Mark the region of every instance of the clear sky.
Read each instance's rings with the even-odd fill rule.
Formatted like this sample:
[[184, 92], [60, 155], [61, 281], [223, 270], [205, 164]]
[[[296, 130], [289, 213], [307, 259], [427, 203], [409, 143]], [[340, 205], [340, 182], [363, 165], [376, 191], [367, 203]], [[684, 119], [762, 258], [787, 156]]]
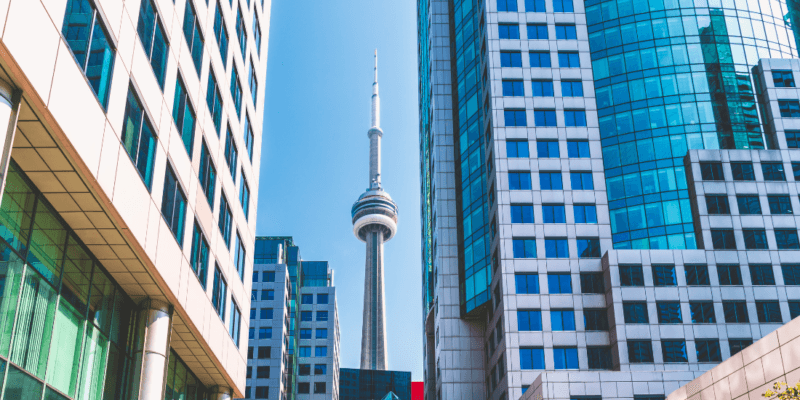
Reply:
[[272, 0], [264, 126], [258, 209], [257, 235], [292, 235], [305, 260], [328, 261], [335, 272], [341, 341], [341, 368], [359, 368], [365, 259], [365, 245], [353, 236], [350, 212], [351, 206], [368, 185], [368, 138], [374, 49], [378, 49], [383, 138], [382, 183], [400, 208], [398, 233], [385, 247], [385, 281], [389, 370], [411, 371], [413, 380], [422, 380], [422, 334], [417, 75], [416, 2], [381, 0], [312, 1]]

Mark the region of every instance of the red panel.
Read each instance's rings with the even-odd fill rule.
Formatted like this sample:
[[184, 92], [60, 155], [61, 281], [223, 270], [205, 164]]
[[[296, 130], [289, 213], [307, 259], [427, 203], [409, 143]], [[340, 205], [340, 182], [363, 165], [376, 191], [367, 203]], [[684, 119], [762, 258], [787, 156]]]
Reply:
[[424, 400], [424, 386], [423, 382], [412, 382], [411, 385], [411, 400]]

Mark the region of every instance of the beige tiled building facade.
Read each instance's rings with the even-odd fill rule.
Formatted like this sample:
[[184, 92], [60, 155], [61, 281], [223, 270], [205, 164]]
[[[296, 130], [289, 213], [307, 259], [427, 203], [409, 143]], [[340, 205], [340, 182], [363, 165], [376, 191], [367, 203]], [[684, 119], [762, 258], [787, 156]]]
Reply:
[[244, 395], [249, 315], [256, 214], [270, 0], [1, 0], [0, 7], [0, 115], [8, 121], [7, 145], [1, 163], [4, 174], [0, 223], [0, 399], [227, 399]]

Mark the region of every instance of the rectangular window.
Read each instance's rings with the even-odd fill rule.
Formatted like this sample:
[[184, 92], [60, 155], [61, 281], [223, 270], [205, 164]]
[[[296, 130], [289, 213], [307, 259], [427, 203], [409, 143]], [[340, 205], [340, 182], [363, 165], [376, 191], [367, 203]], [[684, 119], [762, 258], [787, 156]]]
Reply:
[[221, 272], [217, 264], [215, 268], [212, 292], [212, 304], [220, 318], [224, 321], [225, 319], [225, 305], [227, 293], [227, 284], [223, 274]]
[[140, 9], [137, 27], [137, 32], [146, 55], [149, 60], [159, 86], [163, 92], [166, 68], [168, 48], [169, 46], [161, 23], [157, 14], [157, 10], [150, 0], [142, 0], [140, 4]]
[[717, 268], [720, 285], [742, 285], [743, 283], [740, 267], [737, 265], [718, 265]]
[[772, 73], [773, 81], [775, 87], [795, 87], [795, 82], [793, 78], [792, 70], [773, 70]]
[[313, 304], [313, 294], [302, 294], [301, 297], [301, 304]]
[[236, 26], [236, 30], [237, 36], [240, 46], [241, 53], [243, 58], [247, 57], [246, 56], [247, 36], [246, 28], [243, 16], [241, 11], [241, 7], [240, 7], [237, 14]]
[[244, 139], [245, 146], [248, 154], [249, 160], [252, 162], [255, 138], [250, 121], [250, 119], [248, 115], [245, 120]]
[[316, 316], [316, 321], [321, 322], [326, 322], [329, 320], [329, 316], [328, 311], [317, 311]]
[[161, 207], [162, 216], [181, 247], [183, 242], [183, 235], [185, 222], [186, 206], [186, 197], [182, 188], [173, 171], [172, 167], [168, 164], [166, 170], [164, 188]]
[[609, 329], [606, 309], [584, 309], [584, 314], [585, 330], [590, 331], [608, 331]]
[[311, 355], [311, 347], [305, 346], [301, 346], [299, 349], [298, 356], [301, 357], [310, 357]]
[[726, 324], [727, 323], [749, 323], [748, 313], [747, 308], [746, 302], [742, 301], [722, 301]]
[[745, 348], [749, 346], [753, 343], [752, 339], [729, 339], [729, 344], [731, 356], [732, 356], [743, 350]]
[[239, 347], [240, 336], [241, 314], [240, 309], [234, 301], [231, 301], [231, 316], [230, 320], [229, 331], [230, 335], [234, 342], [237, 347]]
[[535, 239], [512, 239], [513, 249], [513, 254], [514, 258], [536, 258], [536, 246]]
[[548, 274], [548, 288], [549, 294], [572, 294], [571, 279], [571, 275], [567, 273], [565, 274]]
[[626, 324], [645, 324], [649, 323], [649, 317], [647, 308], [647, 304], [644, 302], [623, 302], [623, 310], [624, 320]]
[[716, 323], [714, 307], [712, 302], [690, 302], [690, 311], [692, 323]]
[[678, 324], [682, 323], [682, 317], [680, 303], [678, 302], [657, 302], [656, 305], [658, 317], [659, 324]]
[[528, 12], [544, 12], [546, 11], [545, 6], [545, 1], [543, 0], [525, 0], [525, 11]]
[[262, 37], [259, 18], [256, 12], [254, 10], [253, 15], [253, 23], [252, 25], [254, 40], [256, 47], [254, 51], [257, 57], [260, 56], [261, 45]]
[[786, 181], [786, 179], [784, 171], [784, 167], [782, 163], [773, 163], [761, 162], [763, 176], [765, 181]]
[[539, 283], [538, 274], [515, 274], [515, 285], [517, 294], [539, 294]]
[[540, 183], [540, 190], [563, 190], [562, 175], [560, 171], [548, 171], [539, 173]]
[[525, 158], [529, 157], [528, 141], [516, 141], [510, 140], [506, 142], [507, 158]]
[[568, 242], [566, 238], [546, 238], [545, 241], [546, 258], [569, 258]]
[[793, 162], [791, 163], [792, 167], [793, 177], [795, 181], [800, 181], [800, 162]]
[[223, 66], [226, 67], [229, 41], [229, 36], [227, 31], [219, 1], [216, 6], [216, 10], [213, 28], [214, 32], [214, 36], [217, 42]]
[[554, 95], [553, 84], [552, 80], [533, 80], [532, 85], [533, 97], [553, 97]]
[[701, 174], [702, 180], [708, 180], [713, 181], [717, 180], [720, 181], [724, 180], [722, 164], [718, 162], [700, 162]]
[[327, 367], [327, 365], [325, 364], [315, 364], [314, 369], [314, 374], [317, 375], [326, 375]]
[[562, 95], [564, 97], [583, 97], [583, 86], [581, 81], [561, 81]]
[[557, 347], [553, 349], [554, 359], [554, 369], [558, 370], [565, 369], [578, 369], [579, 367], [578, 359], [577, 348], [573, 347], [567, 347], [565, 348]]
[[190, 159], [193, 157], [192, 151], [195, 128], [196, 115], [184, 85], [183, 80], [179, 73], [177, 80], [174, 99], [172, 116], [182, 140], [185, 149]]
[[99, 12], [94, 8], [93, 3], [87, 0], [69, 0], [67, 5], [62, 28], [62, 33], [79, 67], [84, 73], [94, 93], [105, 110], [108, 106], [109, 93], [113, 71], [115, 55], [115, 50], [109, 40]]
[[783, 322], [779, 304], [777, 301], [756, 301], [756, 305], [758, 320], [758, 322], [763, 323], [781, 323]]
[[585, 294], [605, 294], [604, 286], [604, 282], [602, 273], [580, 273], [581, 287], [581, 292]]
[[537, 140], [537, 154], [538, 158], [559, 158], [559, 146], [557, 141], [549, 140], [551, 141], [543, 140]]
[[226, 245], [226, 247], [230, 249], [231, 238], [232, 232], [232, 215], [230, 207], [226, 197], [223, 192], [221, 196], [218, 221], [218, 226]]
[[262, 275], [262, 281], [265, 282], [275, 282], [275, 272], [273, 271], [264, 271]]
[[708, 214], [715, 215], [730, 215], [730, 209], [728, 201], [727, 195], [706, 195], [705, 197], [707, 208]]
[[328, 337], [328, 330], [323, 328], [317, 328], [315, 338], [318, 339], [327, 339]]
[[786, 118], [800, 118], [800, 101], [796, 100], [779, 100], [779, 108], [781, 117]]
[[502, 12], [517, 12], [517, 0], [497, 0], [497, 11]]
[[506, 51], [500, 53], [501, 59], [501, 67], [522, 67], [521, 56], [521, 52], [504, 52]]
[[267, 359], [271, 358], [271, 347], [258, 347], [257, 356], [258, 354], [258, 359]]
[[708, 268], [706, 265], [687, 265], [683, 268], [685, 269], [685, 273], [687, 285], [692, 286], [709, 286], [710, 282]]
[[518, 324], [518, 331], [542, 331], [541, 312], [540, 310], [517, 310]]
[[675, 363], [679, 362], [683, 363], [688, 362], [686, 350], [685, 341], [681, 340], [662, 340], [662, 351], [663, 359], [665, 363]]
[[612, 359], [611, 352], [609, 348], [604, 346], [587, 346], [588, 365], [589, 369], [596, 370], [608, 370], [612, 369]]
[[190, 265], [194, 273], [200, 281], [201, 286], [205, 289], [206, 285], [207, 268], [209, 260], [209, 245], [196, 220], [195, 220], [192, 238], [191, 250]]
[[576, 242], [578, 253], [578, 258], [601, 258], [601, 252], [599, 238], [577, 238]]
[[510, 190], [531, 190], [531, 179], [530, 172], [508, 172], [508, 182]]
[[[580, 62], [579, 53], [575, 52], [559, 52], [558, 55], [559, 63], [559, 67], [564, 68], [580, 68]], [[571, 5], [571, 0], [562, 0], [565, 1], [569, 1]], [[554, 2], [558, 2], [560, 0], [554, 0]]]
[[768, 264], [750, 264], [749, 268], [751, 276], [751, 280], [753, 285], [761, 286], [764, 285], [775, 285], [775, 280], [772, 265]]
[[588, 141], [568, 141], [568, 158], [590, 158], [590, 150]]
[[211, 158], [206, 142], [202, 140], [199, 176], [200, 185], [211, 208], [213, 209], [214, 204], [214, 200], [216, 177], [216, 169]]
[[737, 195], [737, 203], [740, 215], [759, 215], [762, 213], [760, 205], [759, 196], [757, 195]]
[[797, 318], [800, 314], [800, 301], [789, 301], [788, 303], [789, 307], [790, 317], [792, 319]]
[[225, 142], [225, 158], [233, 181], [235, 182], [236, 178], [238, 151], [229, 125], [227, 128]]
[[655, 265], [652, 267], [654, 284], [656, 286], [677, 286], [677, 281], [675, 271], [675, 267], [671, 265]]
[[792, 229], [787, 230], [781, 229], [777, 229], [774, 231], [775, 235], [777, 248], [780, 249], [795, 250], [800, 249], [800, 243], [798, 240], [798, 235], [796, 230]]
[[551, 310], [550, 314], [551, 316], [551, 331], [575, 331], [575, 325], [574, 310]]
[[531, 51], [533, 52], [529, 52], [529, 56], [530, 66], [533, 68], [551, 68], [551, 57], [549, 52], [535, 51]]
[[796, 130], [788, 130], [784, 131], [787, 144], [787, 148], [800, 148], [800, 131]]
[[565, 122], [565, 126], [570, 127], [586, 127], [586, 114], [584, 110], [564, 110]]
[[592, 204], [575, 204], [573, 207], [575, 223], [582, 223], [597, 224], [597, 215], [596, 206]]
[[298, 393], [303, 394], [309, 394], [310, 392], [310, 382], [298, 382]]
[[237, 117], [241, 117], [242, 104], [243, 100], [243, 91], [239, 77], [238, 71], [234, 63], [232, 71], [230, 86], [230, 89], [235, 110], [236, 110]]
[[190, 51], [197, 75], [199, 76], [201, 70], [203, 54], [204, 40], [199, 28], [200, 24], [196, 16], [196, 12], [192, 1], [187, 0], [185, 10], [183, 25], [183, 31], [185, 40]]
[[325, 346], [319, 346], [315, 347], [315, 357], [327, 357], [327, 347]]
[[313, 312], [311, 311], [301, 311], [301, 318], [300, 320], [304, 322], [308, 322], [313, 321]]
[[268, 339], [272, 338], [272, 328], [270, 327], [260, 327], [259, 330], [259, 339]]
[[221, 128], [222, 108], [222, 99], [215, 75], [210, 67], [209, 71], [206, 98], [207, 105], [210, 113], [217, 133], [219, 134]]
[[516, 205], [512, 204], [510, 207], [511, 213], [511, 223], [534, 223], [533, 205]]
[[530, 40], [544, 40], [548, 39], [548, 28], [546, 24], [527, 24], [527, 38]]
[[794, 286], [796, 285], [800, 285], [800, 264], [782, 264], [781, 266], [783, 277], [784, 285], [790, 285]]
[[556, 38], [563, 40], [577, 40], [577, 35], [576, 26], [571, 24], [556, 24], [555, 26]]
[[520, 39], [519, 25], [515, 24], [499, 24], [498, 27], [499, 39]]
[[570, 171], [571, 189], [574, 190], [592, 190], [594, 189], [592, 173], [590, 172], [574, 172]]
[[733, 230], [731, 229], [711, 229], [711, 232], [713, 248], [717, 250], [736, 250], [736, 245]]
[[250, 64], [249, 77], [248, 81], [249, 83], [249, 88], [253, 102], [253, 106], [257, 106], [258, 83], [256, 75], [255, 68], [253, 61], [251, 59]]
[[722, 360], [719, 342], [719, 340], [715, 339], [697, 339], [695, 343], [697, 355], [698, 362], [721, 362]]
[[503, 96], [521, 97], [524, 96], [524, 89], [523, 82], [518, 80], [503, 80], [502, 83]]
[[647, 340], [628, 340], [627, 342], [629, 362], [632, 363], [653, 363], [653, 359], [652, 346], [651, 341]]
[[149, 191], [152, 185], [152, 177], [154, 166], [154, 162], [156, 147], [156, 142], [155, 133], [149, 118], [141, 105], [138, 97], [130, 86], [129, 88], [124, 116], [121, 139], [123, 146], [131, 159]]
[[317, 294], [317, 304], [329, 304], [329, 295], [327, 294]]
[[[255, 376], [259, 379], [268, 379], [270, 376], [270, 367], [268, 366], [257, 366], [257, 376]], [[260, 396], [256, 395], [258, 396], [256, 397], [262, 397]]]
[[731, 162], [731, 167], [733, 179], [736, 181], [755, 181], [755, 175], [753, 165], [751, 162]]
[[765, 229], [743, 229], [743, 235], [746, 249], [768, 249], [768, 246]]
[[239, 198], [240, 204], [245, 215], [245, 219], [249, 219], [250, 192], [249, 186], [243, 172], [242, 171], [241, 177]]
[[505, 126], [509, 127], [518, 126], [527, 126], [526, 115], [525, 110], [504, 110], [504, 118]]
[[643, 271], [641, 266], [633, 265], [635, 266], [619, 266], [620, 282], [622, 286], [644, 286]]
[[244, 244], [238, 230], [237, 230], [235, 238], [236, 238], [234, 261], [239, 277], [243, 280], [244, 273], [245, 269], [245, 262], [247, 258], [245, 249]]
[[257, 386], [255, 392], [255, 397], [258, 398], [263, 398], [265, 399], [269, 397], [269, 387], [267, 386]]
[[562, 204], [542, 204], [543, 218], [543, 223], [565, 223], [565, 206]]
[[555, 110], [534, 110], [534, 118], [535, 126], [540, 127], [553, 127], [557, 126], [556, 114]]
[[260, 319], [265, 320], [270, 320], [274, 318], [274, 309], [270, 308], [264, 308], [260, 309]]

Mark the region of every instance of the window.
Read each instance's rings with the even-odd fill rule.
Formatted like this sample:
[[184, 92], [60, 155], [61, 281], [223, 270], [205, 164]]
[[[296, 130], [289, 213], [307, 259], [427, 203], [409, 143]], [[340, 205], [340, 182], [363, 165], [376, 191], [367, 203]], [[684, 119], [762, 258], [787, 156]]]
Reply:
[[[154, 132], [152, 125], [137, 96], [131, 86], [129, 88], [124, 116], [124, 120], [121, 139], [122, 143], [149, 191], [151, 189], [156, 147], [156, 141]], [[70, 0], [74, 2], [78, 0]]]
[[315, 364], [314, 369], [314, 374], [317, 375], [326, 375], [327, 369], [327, 365], [325, 364]]
[[542, 331], [541, 311], [537, 310], [517, 310], [518, 324], [518, 331]]
[[536, 248], [535, 239], [512, 239], [513, 249], [513, 254], [514, 258], [536, 258]]
[[525, 8], [526, 12], [545, 12], [545, 1], [543, 0], [525, 0]]
[[717, 250], [736, 250], [736, 245], [733, 230], [731, 229], [711, 229], [711, 232], [713, 248]]
[[196, 220], [195, 219], [191, 248], [190, 265], [194, 273], [200, 281], [201, 286], [205, 289], [206, 285], [207, 268], [209, 259], [209, 245]]
[[794, 100], [779, 100], [779, 108], [781, 117], [786, 118], [796, 118], [800, 117], [800, 101]]
[[527, 24], [527, 38], [530, 40], [541, 40], [548, 39], [548, 29], [546, 24]]
[[317, 294], [317, 304], [329, 304], [329, 295], [327, 294]]
[[564, 97], [583, 97], [583, 86], [581, 81], [561, 81], [562, 95]]
[[531, 190], [531, 181], [530, 172], [508, 172], [509, 186], [509, 190]]
[[301, 304], [313, 304], [313, 294], [302, 294], [301, 297]]
[[552, 80], [532, 80], [532, 85], [533, 97], [553, 97], [554, 93], [553, 88], [553, 84]]
[[257, 366], [257, 375], [256, 377], [260, 379], [268, 379], [270, 376], [270, 370], [269, 366]]
[[543, 216], [543, 223], [565, 223], [565, 206], [562, 204], [542, 204]]
[[718, 265], [717, 268], [720, 285], [741, 285], [743, 284], [740, 267], [737, 265]]
[[577, 38], [576, 25], [560, 24], [555, 24], [556, 39], [576, 40]]
[[255, 137], [250, 122], [249, 116], [247, 116], [245, 120], [244, 139], [245, 147], [247, 151], [249, 159], [252, 162], [253, 153]]
[[199, 176], [198, 175], [201, 187], [211, 208], [213, 208], [214, 202], [214, 197], [216, 178], [216, 169], [211, 158], [206, 142], [202, 141]]
[[192, 56], [192, 58], [197, 74], [200, 75], [203, 53], [204, 40], [199, 28], [200, 24], [196, 16], [196, 12], [192, 1], [187, 0], [186, 5], [183, 24], [183, 31], [186, 42]]
[[751, 280], [753, 285], [775, 285], [775, 280], [772, 265], [768, 264], [751, 264], [749, 268], [751, 276]]
[[303, 394], [309, 394], [310, 390], [310, 383], [308, 382], [298, 382], [298, 393]]
[[533, 205], [516, 205], [512, 204], [510, 207], [511, 211], [511, 223], [534, 223]]
[[541, 370], [545, 369], [545, 363], [544, 352], [543, 348], [531, 348], [521, 347], [519, 351], [520, 353], [520, 369], [525, 370]]
[[687, 285], [692, 286], [709, 286], [710, 282], [708, 268], [706, 265], [687, 265], [683, 268], [685, 269], [685, 273]]
[[521, 52], [500, 52], [501, 60], [501, 67], [522, 67], [521, 56]]
[[525, 158], [529, 157], [529, 150], [527, 141], [512, 141], [510, 140], [506, 142], [507, 158]]
[[565, 126], [570, 127], [586, 127], [586, 116], [584, 110], [564, 110], [565, 122]]
[[190, 101], [180, 73], [177, 78], [173, 108], [173, 119], [180, 134], [186, 151], [190, 159], [192, 158], [192, 151], [195, 128], [196, 115]]
[[751, 162], [731, 162], [731, 168], [734, 181], [755, 181], [755, 175], [753, 165]]
[[234, 265], [236, 269], [241, 280], [243, 281], [244, 277], [245, 266], [246, 258], [247, 260], [246, 251], [241, 236], [237, 230], [235, 238], [236, 238], [235, 246], [234, 247], [235, 251], [234, 258]]
[[258, 319], [257, 318], [257, 309], [255, 308], [251, 308], [250, 313], [250, 321]]
[[742, 301], [723, 301], [723, 309], [726, 323], [748, 323], [749, 321], [747, 307], [746, 302]]
[[649, 317], [647, 308], [647, 304], [644, 302], [623, 302], [623, 310], [624, 320], [626, 324], [645, 324], [649, 323]]
[[714, 307], [712, 302], [690, 302], [690, 311], [692, 323], [716, 323]]
[[721, 362], [722, 360], [719, 342], [719, 340], [715, 339], [697, 339], [695, 343], [697, 355], [698, 362]]
[[249, 347], [248, 348], [248, 359], [253, 359], [253, 352], [254, 348], [251, 346]]
[[181, 247], [183, 242], [183, 235], [185, 223], [186, 205], [186, 197], [173, 171], [172, 167], [168, 164], [166, 170], [164, 188], [161, 207], [162, 216]]
[[229, 36], [224, 23], [222, 12], [219, 1], [216, 6], [216, 10], [213, 28], [214, 30], [214, 36], [217, 42], [223, 66], [226, 67], [229, 41]]
[[243, 16], [241, 11], [241, 7], [240, 7], [237, 14], [236, 26], [236, 30], [237, 36], [240, 46], [241, 53], [243, 58], [246, 56], [247, 36], [245, 24]]
[[783, 164], [781, 163], [772, 163], [762, 162], [762, 171], [765, 181], [786, 181]]
[[539, 140], [537, 143], [537, 154], [538, 158], [559, 158], [559, 150], [558, 141], [550, 141]]
[[212, 292], [212, 304], [220, 318], [224, 321], [225, 319], [225, 305], [227, 293], [227, 284], [223, 274], [221, 272], [218, 265], [215, 268]]
[[522, 81], [514, 80], [504, 80], [502, 82], [503, 96], [514, 96], [519, 97], [524, 96], [524, 87]]
[[652, 267], [654, 284], [656, 286], [676, 286], [677, 284], [675, 270], [674, 266], [670, 265], [655, 265]]
[[548, 258], [569, 258], [568, 242], [566, 238], [545, 238], [545, 248], [546, 252], [545, 256]]
[[[800, 131], [794, 130], [785, 130], [785, 136], [787, 144], [787, 148], [800, 148]], [[794, 179], [797, 180], [799, 179]]]
[[539, 294], [539, 280], [537, 274], [515, 274], [515, 285], [517, 294]]
[[607, 370], [612, 369], [612, 364], [611, 362], [612, 358], [610, 349], [608, 347], [592, 346], [587, 346], [588, 365], [589, 369], [596, 369]]
[[592, 204], [574, 204], [573, 208], [575, 223], [584, 223], [597, 224], [597, 217], [596, 206]]
[[263, 308], [261, 309], [260, 310], [260, 319], [266, 320], [270, 320], [273, 319], [274, 315], [274, 310], [271, 308]]
[[578, 253], [578, 258], [601, 258], [601, 252], [599, 238], [577, 238], [576, 241]]
[[745, 348], [752, 344], [752, 339], [729, 339], [730, 352], [732, 356], [741, 351]]
[[269, 396], [268, 392], [269, 388], [268, 386], [258, 386], [257, 385], [255, 395], [256, 393], [256, 398], [263, 398], [265, 399], [269, 397]]
[[311, 347], [305, 346], [301, 346], [299, 349], [298, 357], [310, 357], [311, 355]]
[[800, 243], [798, 240], [798, 235], [796, 230], [792, 229], [787, 230], [781, 229], [777, 229], [774, 231], [778, 250], [779, 249], [786, 249], [795, 250], [800, 249]]
[[208, 84], [206, 96], [206, 102], [214, 124], [216, 131], [220, 133], [222, 113], [222, 99], [217, 82], [213, 72], [210, 69], [208, 79]]
[[230, 89], [234, 106], [236, 110], [237, 117], [241, 117], [242, 104], [243, 98], [243, 92], [237, 68], [234, 63], [231, 78]]
[[499, 39], [520, 39], [519, 25], [515, 24], [498, 24]]
[[768, 249], [768, 246], [765, 229], [743, 229], [743, 233], [745, 245], [745, 249]]
[[232, 232], [232, 215], [230, 207], [225, 195], [224, 196], [224, 192], [221, 197], [219, 213], [218, 226], [226, 245], [226, 247], [230, 249], [231, 236]]
[[593, 293], [594, 294], [605, 294], [604, 286], [604, 282], [602, 273], [580, 273], [581, 287], [581, 292], [585, 294]]
[[260, 24], [258, 16], [256, 12], [253, 12], [253, 22], [252, 26], [255, 45], [256, 45], [255, 52], [256, 56], [260, 56], [261, 44], [262, 37], [261, 32]]
[[650, 340], [630, 340], [627, 342], [628, 350], [628, 357], [630, 363], [653, 363], [652, 345]]
[[267, 346], [268, 347], [258, 347], [258, 359], [267, 359], [271, 358], [271, 347]]
[[570, 172], [571, 188], [573, 190], [593, 190], [593, 180], [591, 172]]
[[137, 32], [146, 55], [149, 60], [159, 86], [163, 92], [167, 58], [168, 44], [166, 40], [166, 36], [160, 22], [155, 8], [150, 0], [141, 0], [140, 7], [139, 17], [137, 25]]
[[730, 209], [727, 196], [725, 195], [706, 195], [705, 197], [707, 208], [708, 214], [717, 215], [730, 215]]
[[549, 52], [536, 51], [529, 53], [530, 66], [533, 68], [551, 68], [551, 58]]
[[262, 274], [262, 281], [265, 282], [275, 282], [275, 272], [273, 271], [264, 271]]
[[563, 348], [557, 347], [553, 349], [554, 359], [554, 369], [558, 370], [561, 369], [579, 369], [578, 360], [577, 348], [572, 347]]
[[641, 266], [619, 266], [620, 282], [622, 286], [644, 286], [643, 271]]
[[662, 340], [662, 349], [663, 359], [665, 363], [669, 362], [673, 363], [680, 362], [688, 362], [686, 350], [685, 345], [685, 341], [681, 340]]
[[239, 198], [240, 204], [245, 216], [245, 220], [249, 218], [250, 193], [249, 186], [245, 177], [244, 172], [242, 172], [241, 177]]
[[553, 127], [557, 126], [556, 114], [554, 110], [534, 110], [534, 118], [535, 126], [544, 127]]
[[313, 312], [311, 311], [301, 311], [301, 321], [304, 322], [308, 322], [313, 321]]
[[316, 316], [316, 321], [321, 322], [326, 322], [329, 320], [329, 316], [328, 311], [317, 311]]
[[518, 126], [527, 126], [526, 115], [525, 110], [504, 110], [504, 118], [505, 126], [509, 127]]
[[231, 315], [229, 328], [229, 332], [231, 337], [238, 349], [240, 342], [241, 311], [235, 302], [231, 300]]
[[[249, 83], [249, 88], [253, 102], [253, 106], [257, 106], [258, 88], [258, 84], [256, 75], [255, 68], [253, 61], [251, 60], [250, 64], [249, 77], [248, 81]], [[256, 15], [254, 12], [254, 16]]]
[[228, 165], [229, 170], [233, 181], [236, 181], [237, 162], [238, 156], [238, 151], [229, 125], [227, 128], [225, 142], [225, 159]]
[[722, 168], [722, 164], [718, 162], [700, 162], [701, 174], [702, 180], [712, 180], [710, 181], [719, 180], [724, 180], [724, 177]]
[[103, 108], [107, 109], [111, 81], [114, 66], [115, 50], [107, 38], [107, 34], [100, 15], [89, 0], [69, 0], [62, 27], [62, 32], [79, 67], [85, 74], [93, 91]]
[[682, 317], [680, 303], [678, 302], [657, 302], [656, 306], [659, 324], [678, 324], [682, 323]]
[[783, 323], [782, 318], [778, 301], [756, 301], [756, 306], [759, 323]]
[[773, 70], [772, 75], [775, 88], [776, 87], [795, 87], [795, 82], [793, 78], [792, 71], [790, 70]]
[[497, 0], [497, 11], [504, 12], [517, 12], [517, 0]]
[[548, 288], [549, 294], [572, 294], [571, 279], [571, 275], [567, 273], [565, 274], [548, 274]]
[[315, 347], [315, 357], [327, 357], [327, 347], [325, 346], [319, 346]]
[[316, 334], [315, 338], [318, 339], [326, 339], [328, 336], [328, 330], [323, 328], [319, 328], [317, 329], [316, 330]]
[[562, 176], [560, 171], [548, 171], [539, 173], [540, 183], [540, 190], [563, 190]]
[[782, 264], [781, 267], [784, 281], [784, 285], [800, 285], [800, 264]]
[[[559, 63], [559, 67], [564, 68], [579, 68], [580, 64], [579, 53], [575, 52], [559, 52], [558, 55]], [[554, 0], [554, 3], [560, 1], [558, 0]]]
[[605, 309], [584, 309], [584, 314], [585, 330], [590, 331], [608, 331], [609, 327], [608, 324], [607, 313]]
[[551, 331], [575, 331], [575, 325], [574, 310], [551, 310]]
[[740, 215], [759, 215], [762, 213], [761, 210], [760, 203], [758, 195], [737, 195], [737, 202]]
[[795, 181], [800, 181], [800, 162], [792, 162], [791, 166], [792, 164], [793, 177]]
[[790, 317], [792, 319], [797, 318], [800, 314], [800, 301], [789, 301], [788, 304], [789, 305]]

